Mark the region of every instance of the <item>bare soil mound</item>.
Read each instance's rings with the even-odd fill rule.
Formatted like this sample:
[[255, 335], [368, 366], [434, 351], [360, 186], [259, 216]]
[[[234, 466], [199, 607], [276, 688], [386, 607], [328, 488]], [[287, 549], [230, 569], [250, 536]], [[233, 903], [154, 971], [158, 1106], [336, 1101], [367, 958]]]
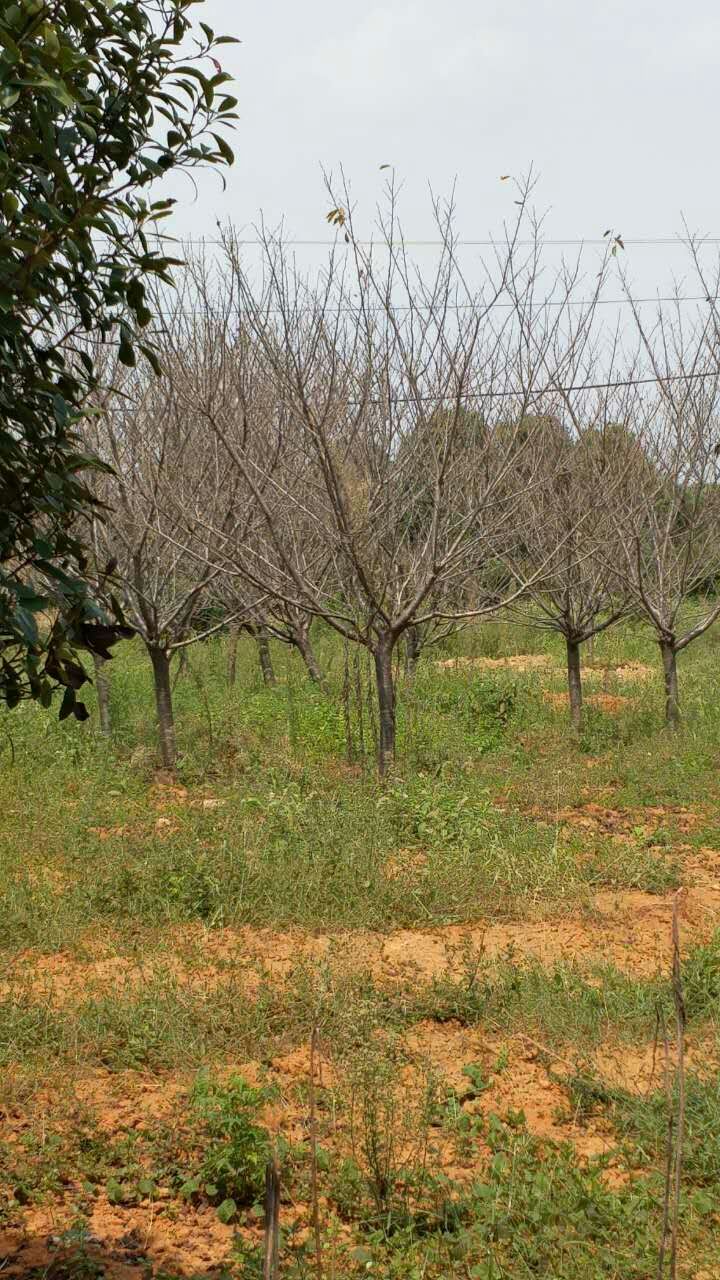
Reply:
[[461, 670], [472, 668], [489, 670], [504, 669], [522, 672], [537, 670], [552, 665], [552, 660], [548, 655], [540, 654], [523, 654], [500, 658], [460, 656], [436, 662], [437, 669], [457, 669]]

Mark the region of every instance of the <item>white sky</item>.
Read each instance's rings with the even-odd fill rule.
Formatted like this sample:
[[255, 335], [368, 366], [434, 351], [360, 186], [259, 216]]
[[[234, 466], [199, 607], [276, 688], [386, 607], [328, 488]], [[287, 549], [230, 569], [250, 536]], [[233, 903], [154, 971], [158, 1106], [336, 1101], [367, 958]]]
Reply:
[[[261, 210], [271, 224], [284, 217], [288, 234], [301, 239], [327, 237], [327, 201], [320, 168], [344, 166], [368, 230], [384, 179], [379, 164], [391, 162], [404, 182], [401, 210], [406, 237], [433, 235], [427, 184], [443, 195], [457, 179], [458, 226], [463, 236], [476, 238], [497, 232], [513, 210], [511, 184], [499, 182], [500, 173], [522, 174], [532, 164], [539, 173], [537, 206], [549, 210], [548, 235], [593, 238], [612, 226], [628, 238], [678, 233], [683, 212], [694, 230], [720, 236], [720, 179], [715, 156], [718, 119], [717, 79], [720, 62], [720, 4], [712, 0], [524, 0], [389, 0], [384, 4], [342, 5], [324, 0], [207, 0], [192, 11], [219, 33], [236, 35], [243, 43], [220, 51], [224, 67], [235, 75], [240, 118], [232, 143], [237, 157], [224, 195], [216, 176], [202, 175], [195, 204], [189, 184], [182, 184], [182, 204], [171, 225], [178, 234], [212, 237], [218, 216], [248, 229]], [[686, 261], [677, 248], [629, 248], [626, 261], [642, 289], [663, 288]]]

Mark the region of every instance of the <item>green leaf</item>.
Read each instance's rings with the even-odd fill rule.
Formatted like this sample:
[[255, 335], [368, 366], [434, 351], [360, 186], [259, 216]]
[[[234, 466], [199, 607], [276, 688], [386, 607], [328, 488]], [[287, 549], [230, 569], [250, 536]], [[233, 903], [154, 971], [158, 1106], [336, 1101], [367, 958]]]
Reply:
[[136, 357], [133, 345], [130, 339], [130, 335], [125, 325], [121, 325], [120, 330], [120, 337], [118, 353], [118, 358], [122, 364], [128, 367], [135, 367], [136, 363]]
[[17, 606], [14, 613], [16, 624], [27, 642], [31, 645], [35, 645], [38, 640], [38, 633], [37, 624], [31, 612], [28, 612], [23, 606]]
[[22, 608], [33, 613], [42, 611], [48, 607], [49, 602], [47, 597], [38, 595], [33, 593], [31, 588], [18, 588], [18, 595], [22, 600]]
[[142, 353], [150, 364], [154, 372], [158, 377], [162, 376], [163, 370], [156, 352], [150, 347], [140, 342], [139, 347]]
[[19, 201], [16, 195], [10, 191], [6, 191], [2, 198], [2, 206], [4, 214], [9, 218], [13, 218], [18, 211], [19, 207]]
[[[125, 1200], [126, 1196], [124, 1188], [117, 1179], [111, 1178], [106, 1185], [106, 1194], [108, 1201], [112, 1204], [122, 1204]], [[61, 707], [60, 719], [64, 718]]]
[[64, 397], [58, 394], [53, 398], [53, 407], [56, 420], [60, 426], [65, 426], [69, 418], [69, 408]]
[[[6, 575], [9, 589], [0, 591], [0, 634], [7, 638], [0, 660], [0, 700], [13, 707], [28, 696], [47, 704], [55, 684], [78, 686], [87, 679], [73, 646], [98, 605], [88, 576], [91, 557], [82, 543], [99, 504], [84, 481], [83, 462], [74, 430], [84, 414], [98, 412], [88, 394], [102, 386], [106, 359], [93, 360], [92, 351], [116, 345], [118, 364], [133, 367], [142, 354], [160, 376], [162, 372], [151, 341], [142, 347], [136, 336], [153, 318], [144, 293], [148, 283], [169, 282], [177, 260], [149, 250], [143, 227], [172, 208], [172, 198], [152, 202], [142, 192], [168, 170], [229, 163], [229, 152], [210, 134], [228, 120], [231, 100], [218, 89], [228, 75], [207, 76], [187, 34], [196, 34], [195, 48], [214, 44], [213, 28], [195, 23], [193, 0], [169, 0], [170, 30], [161, 35], [152, 19], [153, 4], [133, 4], [128, 0], [64, 0], [57, 6], [41, 0], [8, 0], [0, 8], [0, 449], [4, 487], [13, 495], [12, 504], [0, 504], [1, 566], [21, 565], [27, 576], [19, 592], [12, 571]], [[35, 618], [45, 603], [41, 588], [29, 586], [41, 576], [51, 580], [56, 609], [50, 650], [43, 656]], [[85, 351], [76, 331], [66, 338], [62, 319], [75, 312], [89, 339]], [[66, 694], [62, 716], [87, 717], [86, 707]], [[166, 113], [169, 147], [159, 144], [158, 117]]]
[[235, 159], [233, 151], [225, 139], [220, 135], [214, 132], [212, 135], [217, 144], [218, 149], [223, 157], [229, 165], [233, 164]]
[[227, 1224], [233, 1219], [237, 1211], [237, 1206], [235, 1200], [231, 1198], [227, 1198], [217, 1207], [217, 1217], [223, 1223]]

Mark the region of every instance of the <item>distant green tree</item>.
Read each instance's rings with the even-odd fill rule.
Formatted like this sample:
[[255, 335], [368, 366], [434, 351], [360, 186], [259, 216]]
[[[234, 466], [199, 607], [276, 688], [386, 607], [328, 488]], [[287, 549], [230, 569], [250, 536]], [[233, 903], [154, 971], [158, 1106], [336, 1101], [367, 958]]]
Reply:
[[105, 362], [92, 355], [104, 343], [116, 344], [121, 363], [134, 366], [139, 353], [160, 369], [147, 328], [152, 316], [145, 289], [150, 280], [169, 282], [174, 261], [148, 232], [171, 211], [173, 199], [153, 197], [151, 185], [172, 171], [232, 163], [233, 154], [220, 129], [234, 121], [236, 100], [222, 88], [230, 78], [212, 55], [217, 45], [231, 41], [188, 16], [196, 0], [21, 0], [0, 6], [0, 662], [0, 700], [11, 708], [28, 696], [49, 705], [55, 687], [65, 687], [61, 715], [87, 716], [75, 693], [87, 677], [77, 651], [84, 648], [108, 657], [108, 647], [123, 631], [119, 608], [114, 618], [101, 607], [103, 574], [90, 570], [86, 547], [90, 517], [99, 511], [87, 479], [97, 461], [83, 452], [77, 430], [89, 396], [98, 391]]

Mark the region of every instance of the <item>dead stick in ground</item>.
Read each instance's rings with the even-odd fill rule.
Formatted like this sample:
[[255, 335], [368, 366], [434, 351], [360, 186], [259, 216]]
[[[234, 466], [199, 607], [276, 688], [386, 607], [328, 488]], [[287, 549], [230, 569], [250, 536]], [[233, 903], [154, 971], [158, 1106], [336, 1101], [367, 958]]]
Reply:
[[315, 1065], [317, 1053], [318, 1029], [316, 1025], [312, 1031], [310, 1046], [310, 1070], [309, 1093], [310, 1115], [311, 1171], [312, 1220], [315, 1248], [315, 1267], [317, 1280], [323, 1280], [322, 1245], [320, 1226], [318, 1188], [318, 1166], [317, 1153], [318, 1149], [315, 1080]]
[[668, 1114], [666, 1146], [666, 1163], [664, 1185], [663, 1209], [657, 1273], [657, 1280], [663, 1279], [669, 1229], [674, 1142], [674, 1115], [673, 1094], [669, 1063], [670, 1054], [666, 1023], [663, 1011], [658, 1008], [658, 1020], [662, 1029], [664, 1052], [664, 1075]]
[[[664, 1018], [662, 1023], [665, 1053], [665, 1071], [668, 1108], [668, 1131], [662, 1230], [658, 1260], [657, 1278], [662, 1280], [667, 1252], [668, 1235], [670, 1240], [669, 1273], [671, 1280], [676, 1280], [678, 1255], [680, 1208], [686, 1101], [685, 1078], [685, 1046], [686, 1012], [682, 982], [679, 928], [679, 892], [674, 896], [672, 920], [672, 989], [676, 1028], [676, 1066], [674, 1088], [669, 1069], [669, 1044]], [[675, 1106], [675, 1095], [677, 1095], [677, 1112]]]
[[674, 1194], [671, 1231], [670, 1272], [671, 1280], [675, 1280], [677, 1273], [677, 1264], [683, 1151], [685, 1124], [685, 1042], [686, 1012], [682, 982], [680, 951], [678, 896], [676, 892], [673, 904], [672, 930], [673, 958], [672, 985], [676, 1024], [677, 1076], [677, 1118], [675, 1152], [674, 1185]]
[[279, 1261], [279, 1226], [280, 1204], [280, 1174], [276, 1157], [273, 1155], [266, 1165], [265, 1198], [265, 1226], [263, 1280], [277, 1280]]

